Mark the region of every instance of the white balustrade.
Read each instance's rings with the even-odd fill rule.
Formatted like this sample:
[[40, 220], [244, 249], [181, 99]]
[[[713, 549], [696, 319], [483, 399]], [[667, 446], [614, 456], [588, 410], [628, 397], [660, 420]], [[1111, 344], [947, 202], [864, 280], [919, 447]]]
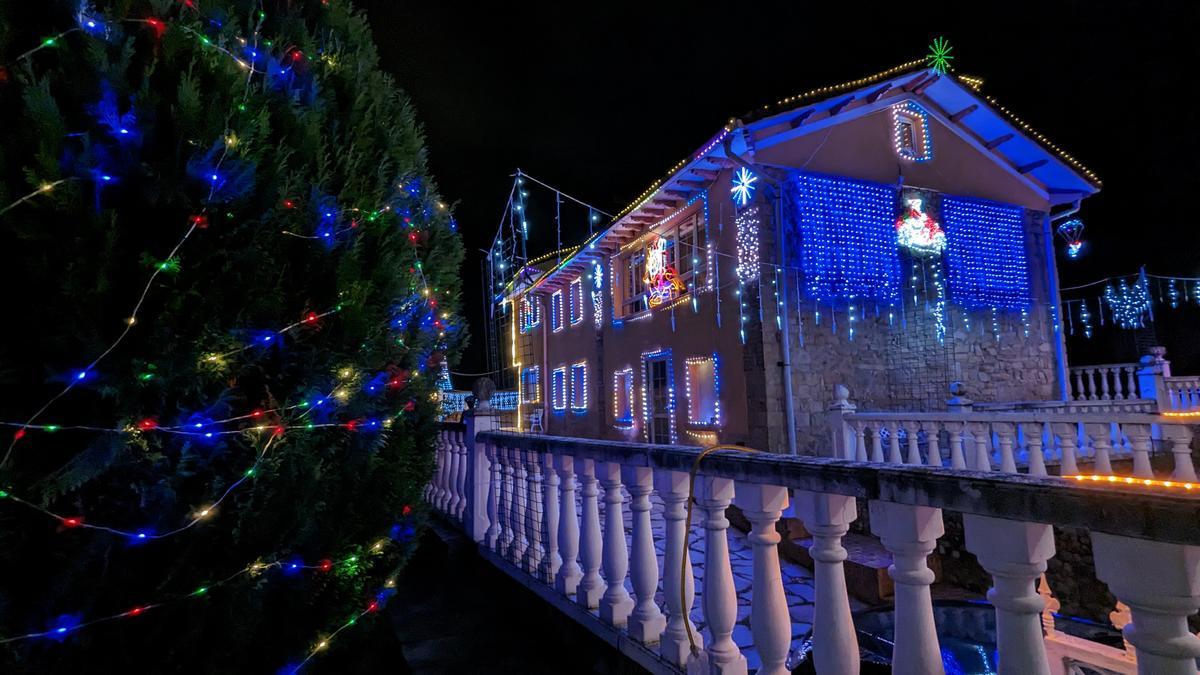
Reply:
[[1164, 383], [1168, 399], [1168, 407], [1170, 411], [1185, 412], [1200, 410], [1200, 376], [1173, 376], [1164, 378]]
[[[802, 457], [720, 454], [701, 463], [694, 487], [695, 520], [703, 530], [703, 637], [689, 619], [696, 592], [685, 522], [690, 485], [687, 467], [699, 450], [681, 447], [648, 451], [645, 446], [540, 436], [536, 445], [519, 435], [487, 432], [475, 439], [452, 427], [440, 432], [436, 447], [439, 471], [427, 486], [426, 497], [455, 522], [463, 510], [454, 501], [486, 500], [487, 525], [472, 535], [490, 560], [546, 589], [547, 597], [575, 603], [620, 641], [641, 647], [655, 670], [745, 674], [749, 666], [735, 637], [740, 595], [748, 596], [750, 635], [764, 675], [787, 674], [792, 627], [781, 571], [778, 522], [792, 497], [796, 514], [813, 538], [808, 551], [813, 561], [812, 655], [817, 673], [858, 674], [860, 657], [844, 567], [848, 554], [842, 542], [857, 514], [857, 499], [870, 493], [871, 529], [894, 558], [889, 572], [895, 584], [892, 671], [904, 675], [944, 672], [930, 588], [935, 576], [926, 560], [944, 533], [940, 504], [964, 509], [965, 546], [993, 578], [988, 597], [995, 609], [999, 673], [1050, 674], [1044, 632], [1057, 630], [1044, 616], [1050, 592], [1037, 584], [1054, 552], [1053, 525], [1102, 528], [1091, 533], [1097, 575], [1129, 610], [1122, 623], [1140, 674], [1195, 675], [1200, 641], [1187, 631], [1187, 618], [1200, 607], [1200, 534], [1186, 534], [1200, 516], [1200, 506], [1186, 493], [1159, 492], [1142, 507], [1139, 494], [1104, 487], [1107, 483], [1015, 480], [1005, 476], [1027, 466], [1030, 474], [1045, 476], [1044, 454], [1057, 462], [1091, 462], [1098, 470], [1119, 460], [1146, 469], [1152, 440], [1176, 458], [1174, 481], [1194, 481], [1187, 426], [1139, 416], [1063, 418], [1036, 413], [859, 413], [851, 407], [839, 411], [845, 445], [837, 456], [854, 461], [895, 459], [899, 465], [949, 465], [944, 473], [840, 464], [835, 477], [826, 466]], [[734, 502], [751, 524], [746, 538], [753, 555], [750, 588], [735, 586], [726, 511]], [[1100, 497], [1115, 500], [1111, 514], [1129, 514], [1176, 504], [1175, 516], [1116, 517], [1118, 530], [1137, 536], [1107, 534], [1108, 516], [1077, 522]], [[467, 490], [454, 473], [455, 446], [467, 448], [458, 465], [482, 467]], [[992, 471], [991, 478], [949, 472], [966, 464]], [[1152, 539], [1164, 529], [1188, 542], [1190, 546]], [[654, 492], [663, 500], [661, 530], [655, 530]], [[1067, 500], [1061, 507], [1037, 505], [1042, 497]], [[625, 490], [629, 492], [630, 527], [625, 526]], [[661, 556], [656, 552], [655, 536], [663, 536]], [[663, 607], [655, 599], [662, 578]], [[598, 501], [603, 485], [603, 517]], [[924, 493], [924, 481], [937, 485]]]
[[1125, 363], [1121, 364], [1070, 367], [1068, 379], [1071, 385], [1071, 401], [1119, 401], [1139, 399], [1139, 392], [1136, 383], [1136, 377], [1139, 367], [1139, 363]]
[[467, 490], [466, 486], [468, 463], [468, 453], [464, 438], [464, 434], [462, 430], [457, 429], [451, 432], [450, 440], [453, 450], [459, 459], [455, 479], [455, 489], [458, 500], [453, 513], [454, 517], [462, 521], [466, 512], [467, 502], [466, 498]]

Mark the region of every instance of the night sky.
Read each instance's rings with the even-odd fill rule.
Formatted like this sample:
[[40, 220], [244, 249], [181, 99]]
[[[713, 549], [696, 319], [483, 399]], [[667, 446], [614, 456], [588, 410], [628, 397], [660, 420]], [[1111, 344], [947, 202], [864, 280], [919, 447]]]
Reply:
[[[840, 16], [812, 9], [817, 3], [730, 3], [710, 8], [698, 3], [560, 3], [546, 7], [508, 2], [484, 13], [468, 2], [360, 1], [368, 12], [384, 66], [413, 99], [426, 130], [431, 166], [444, 196], [453, 203], [469, 254], [465, 266], [466, 310], [476, 337], [459, 370], [484, 370], [478, 262], [495, 233], [516, 167], [614, 214], [681, 158], [698, 147], [730, 117], [810, 88], [841, 83], [923, 56], [933, 38], [944, 34], [954, 46], [956, 72], [985, 78], [984, 89], [1098, 174], [1104, 182], [1102, 193], [1084, 202], [1086, 256], [1059, 264], [1064, 286], [1134, 271], [1143, 263], [1156, 274], [1200, 276], [1200, 236], [1193, 201], [1200, 191], [1195, 161], [1200, 117], [1192, 100], [1200, 49], [1197, 3], [1036, 3], [1024, 8], [1012, 3], [963, 3], [949, 10], [935, 3], [889, 4], [890, 9], [871, 10], [862, 3], [828, 3], [848, 7]], [[555, 249], [553, 220], [532, 223], [530, 256]], [[576, 244], [587, 232], [586, 216], [564, 224], [563, 243]], [[553, 194], [532, 190], [529, 198], [553, 209]]]

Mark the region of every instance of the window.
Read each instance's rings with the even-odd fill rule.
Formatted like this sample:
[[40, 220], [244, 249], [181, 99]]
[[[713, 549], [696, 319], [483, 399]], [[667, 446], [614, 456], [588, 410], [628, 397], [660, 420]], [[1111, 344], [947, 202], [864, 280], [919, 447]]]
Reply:
[[566, 371], [565, 367], [560, 367], [552, 370], [551, 387], [551, 403], [554, 410], [559, 411], [565, 410], [566, 406]]
[[639, 251], [628, 257], [625, 265], [626, 273], [625, 283], [623, 284], [624, 314], [631, 314], [643, 311], [647, 308], [645, 296], [644, 274], [645, 270], [645, 254]]
[[686, 359], [686, 390], [688, 405], [688, 420], [690, 425], [705, 426], [718, 426], [720, 421], [718, 357], [715, 353], [705, 357], [694, 357]]
[[912, 101], [905, 101], [892, 106], [893, 120], [893, 140], [896, 154], [903, 159], [918, 162], [924, 162], [933, 158], [932, 138], [927, 113], [921, 106]]
[[519, 315], [520, 329], [523, 334], [528, 332], [540, 324], [540, 307], [536, 298], [531, 298], [528, 294], [521, 298]]
[[648, 442], [658, 444], [672, 444], [676, 442], [676, 425], [675, 420], [676, 402], [671, 354], [670, 349], [661, 349], [650, 352], [643, 353], [641, 358], [642, 380], [643, 435]]
[[552, 330], [556, 333], [564, 328], [563, 320], [563, 295], [561, 290], [553, 292], [551, 300], [551, 320]]
[[523, 368], [521, 378], [521, 399], [522, 403], [533, 404], [540, 402], [540, 368], [537, 366]]
[[911, 119], [903, 118], [898, 121], [898, 143], [901, 150], [914, 151], [916, 145], [915, 130]]
[[572, 412], [586, 412], [588, 405], [588, 399], [586, 369], [586, 362], [580, 362], [571, 365], [570, 374], [570, 395]]
[[569, 319], [570, 325], [574, 326], [583, 320], [583, 308], [584, 303], [582, 278], [571, 281], [569, 289], [570, 294], [569, 299]]
[[632, 367], [614, 373], [613, 380], [614, 394], [613, 398], [614, 404], [614, 426], [621, 428], [627, 428], [632, 427], [634, 422], [633, 413], [633, 388], [634, 376]]
[[704, 221], [699, 213], [681, 222], [678, 229], [678, 252], [676, 256], [678, 273], [688, 289], [693, 290], [704, 286], [707, 279], [707, 240]]
[[621, 283], [619, 316], [639, 313], [647, 309], [668, 305], [673, 300], [694, 290], [704, 288], [708, 282], [708, 244], [704, 218], [701, 212], [693, 213], [645, 234], [633, 248], [619, 258], [622, 276]]

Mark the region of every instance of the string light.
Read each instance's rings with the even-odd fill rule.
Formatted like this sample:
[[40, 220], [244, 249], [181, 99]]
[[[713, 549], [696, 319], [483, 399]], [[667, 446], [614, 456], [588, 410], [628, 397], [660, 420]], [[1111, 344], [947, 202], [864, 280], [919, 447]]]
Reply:
[[649, 376], [650, 378], [649, 364], [650, 360], [665, 360], [667, 379], [666, 404], [669, 421], [669, 443], [674, 445], [677, 441], [677, 437], [675, 416], [676, 406], [674, 374], [670, 349], [658, 349], [642, 353], [640, 362], [642, 375], [641, 400], [643, 417], [643, 435], [647, 442], [653, 442], [650, 433], [652, 427], [651, 414], [647, 393], [650, 387]]
[[571, 326], [578, 325], [583, 319], [583, 305], [584, 301], [582, 283], [582, 279], [578, 278], [569, 283], [569, 322]]
[[753, 206], [738, 213], [735, 219], [737, 251], [736, 271], [739, 282], [743, 284], [756, 279], [759, 273], [760, 254], [759, 249], [759, 233], [760, 223], [758, 206]]
[[1070, 475], [1065, 477], [1079, 481], [1104, 482], [1112, 484], [1174, 489], [1190, 491], [1198, 488], [1197, 484], [1191, 482], [1137, 478], [1128, 476], [1102, 475], [1091, 474], [1093, 475]]
[[634, 379], [632, 368], [626, 368], [613, 373], [613, 423], [615, 428], [622, 429], [628, 429], [634, 427], [633, 398]]
[[[690, 357], [685, 360], [688, 374], [685, 380], [686, 387], [685, 392], [689, 403], [688, 408], [688, 423], [695, 425], [718, 426], [722, 424], [720, 397], [721, 393], [720, 380], [720, 361], [719, 354], [714, 351], [711, 356], [697, 357]], [[706, 363], [711, 364], [713, 383], [713, 415], [708, 419], [694, 416], [693, 412], [700, 408], [693, 392], [692, 385], [692, 366], [698, 366]]]
[[591, 294], [593, 313], [594, 327], [598, 330], [602, 327], [603, 317], [603, 291], [604, 277], [603, 266], [598, 262], [593, 264], [593, 271], [592, 275], [593, 287]]
[[571, 408], [573, 413], [580, 414], [588, 412], [587, 365], [586, 361], [580, 361], [571, 365], [570, 374], [570, 388]]
[[[918, 104], [910, 100], [892, 106], [894, 148], [898, 156], [906, 160], [920, 163], [933, 159], [933, 150], [932, 139], [927, 112]], [[917, 122], [920, 126], [920, 133], [917, 132]]]
[[754, 192], [756, 188], [754, 184], [760, 179], [745, 167], [739, 167], [732, 179], [731, 193], [734, 202], [739, 206], [744, 207], [751, 201]]
[[559, 332], [564, 328], [563, 317], [563, 294], [561, 290], [557, 290], [552, 293], [551, 298], [551, 324], [553, 332]]
[[551, 383], [551, 400], [552, 408], [556, 411], [565, 411], [566, 407], [566, 370], [565, 366], [561, 366], [552, 370]]
[[522, 403], [531, 404], [535, 404], [540, 402], [540, 366], [535, 365], [526, 367], [521, 372], [522, 374], [520, 382], [521, 390], [520, 394]]
[[1132, 286], [1127, 283], [1125, 279], [1120, 279], [1117, 288], [1110, 284], [1106, 287], [1104, 298], [1110, 309], [1115, 323], [1122, 328], [1131, 329], [1142, 327], [1144, 315], [1150, 311], [1151, 301], [1147, 278], [1143, 270], [1138, 276], [1137, 280]]

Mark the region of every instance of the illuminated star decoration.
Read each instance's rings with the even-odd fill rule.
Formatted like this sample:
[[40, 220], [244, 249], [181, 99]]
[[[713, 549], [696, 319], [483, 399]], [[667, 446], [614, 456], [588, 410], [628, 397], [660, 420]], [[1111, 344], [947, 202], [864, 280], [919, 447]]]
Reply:
[[740, 206], [745, 206], [750, 200], [755, 189], [754, 183], [759, 179], [754, 174], [745, 167], [741, 167], [735, 174], [732, 183], [731, 192], [736, 203]]
[[938, 36], [929, 47], [930, 52], [926, 57], [926, 65], [931, 67], [936, 75], [944, 75], [951, 67], [950, 62], [956, 57], [949, 55], [953, 48], [945, 38]]

